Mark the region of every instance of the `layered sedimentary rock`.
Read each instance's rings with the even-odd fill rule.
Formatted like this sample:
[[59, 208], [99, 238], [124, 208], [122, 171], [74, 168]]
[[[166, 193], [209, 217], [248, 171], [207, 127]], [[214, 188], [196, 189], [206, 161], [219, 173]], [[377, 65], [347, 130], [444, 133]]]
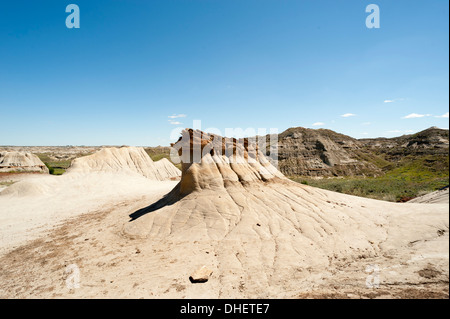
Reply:
[[440, 159], [448, 156], [449, 144], [449, 135], [448, 130], [432, 127], [417, 133], [390, 138], [357, 139], [325, 129], [310, 129], [298, 127], [289, 129], [278, 135], [278, 142], [279, 168], [282, 173], [288, 176], [330, 177], [337, 176], [378, 176], [383, 174], [383, 167], [395, 165], [407, 156], [413, 156], [417, 158], [425, 156], [433, 156]]
[[360, 144], [357, 140], [345, 135], [339, 134], [332, 131], [323, 129], [315, 130], [298, 127], [286, 130], [279, 135], [278, 150], [280, 171], [284, 174], [290, 176], [297, 175], [317, 177], [344, 176], [354, 176], [352, 175], [369, 176], [379, 175], [383, 172], [372, 163], [362, 160], [358, 157], [357, 152], [361, 150]]
[[448, 156], [449, 148], [449, 130], [445, 129], [440, 129], [436, 127], [432, 127], [417, 133], [405, 135], [399, 137], [389, 138], [364, 139], [358, 140], [360, 146], [375, 154], [385, 154], [386, 159], [394, 161], [400, 160], [406, 156], [416, 156], [430, 155], [437, 156], [441, 155]]
[[48, 173], [49, 171], [45, 164], [35, 155], [30, 153], [26, 153], [13, 151], [9, 152], [8, 151], [0, 152], [0, 172], [33, 172]]

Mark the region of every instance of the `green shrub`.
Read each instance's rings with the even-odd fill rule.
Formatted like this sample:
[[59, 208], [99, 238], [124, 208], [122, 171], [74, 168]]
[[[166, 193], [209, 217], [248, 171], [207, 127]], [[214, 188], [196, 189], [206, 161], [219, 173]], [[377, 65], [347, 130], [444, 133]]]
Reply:
[[44, 162], [44, 163], [48, 169], [49, 170], [49, 174], [54, 175], [54, 168], [50, 166], [47, 162]]

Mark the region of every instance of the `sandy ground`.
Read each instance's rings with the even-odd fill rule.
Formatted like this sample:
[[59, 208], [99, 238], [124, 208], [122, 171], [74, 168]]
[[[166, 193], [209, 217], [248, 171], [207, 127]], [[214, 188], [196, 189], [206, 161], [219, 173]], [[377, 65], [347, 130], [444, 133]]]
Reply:
[[[175, 186], [177, 182], [170, 181], [164, 182], [155, 182], [138, 175], [102, 174], [76, 174], [57, 176], [38, 174], [13, 174], [2, 178], [9, 181], [23, 181], [2, 189], [0, 195], [0, 253], [4, 253], [42, 235], [54, 226], [59, 224], [66, 219], [71, 218], [107, 207], [111, 207], [125, 200], [132, 202], [146, 195], [153, 194], [157, 197], [163, 195]], [[10, 194], [4, 194], [13, 189]]]
[[[370, 258], [357, 261], [335, 261], [327, 272], [299, 268], [291, 270], [291, 276], [272, 274], [273, 282], [268, 286], [261, 278], [267, 275], [253, 272], [250, 264], [228, 269], [224, 260], [227, 255], [223, 242], [176, 242], [168, 240], [130, 240], [120, 235], [122, 220], [127, 219], [131, 209], [138, 209], [156, 198], [146, 197], [133, 203], [122, 202], [109, 209], [92, 212], [74, 219], [59, 227], [54, 228], [47, 236], [28, 243], [0, 258], [1, 270], [0, 297], [5, 298], [283, 298], [448, 298], [448, 275], [434, 268], [436, 252], [431, 251], [428, 256], [421, 255], [410, 258], [410, 263], [416, 265], [411, 269], [407, 263], [400, 263], [396, 257], [387, 255], [381, 258]], [[190, 274], [202, 264], [213, 265], [214, 274], [206, 284], [192, 284], [188, 279]], [[369, 277], [367, 267], [375, 262], [379, 268], [380, 283], [378, 288], [368, 288], [366, 284]], [[79, 288], [73, 288], [66, 283], [73, 273], [73, 264], [79, 269]], [[224, 288], [225, 270], [231, 272], [240, 279], [229, 284], [229, 289]], [[243, 242], [226, 243], [237, 249], [237, 254], [244, 253]], [[421, 277], [420, 281], [410, 284], [411, 276]], [[441, 244], [448, 248], [448, 236], [444, 236]], [[306, 272], [308, 280], [302, 277]], [[270, 273], [276, 270], [265, 270]], [[288, 270], [277, 270], [282, 273]]]
[[[27, 180], [29, 179], [37, 176], [38, 177], [44, 175], [41, 173], [8, 173], [0, 172], [0, 182], [15, 182], [23, 180]], [[48, 174], [43, 174], [46, 175]]]
[[446, 188], [415, 198], [409, 201], [409, 203], [440, 203], [444, 204], [444, 203], [448, 204], [449, 202], [449, 187], [447, 186]]
[[[448, 213], [448, 206], [437, 204], [395, 204], [313, 190], [336, 201], [329, 205], [350, 203], [356, 211], [369, 204], [374, 214], [395, 216], [387, 221], [391, 229], [405, 229], [391, 234], [387, 230], [381, 253], [362, 255], [348, 259], [330, 255], [327, 267], [315, 266], [313, 261], [304, 261], [295, 266], [289, 259], [292, 247], [283, 247], [283, 237], [263, 241], [246, 236], [225, 238], [218, 240], [195, 240], [166, 237], [131, 239], [123, 234], [123, 228], [130, 220], [130, 214], [155, 202], [175, 186], [176, 182], [156, 182], [134, 177], [102, 176], [66, 179], [63, 184], [72, 186], [61, 190], [43, 190], [43, 194], [30, 194], [0, 196], [0, 231], [2, 235], [0, 262], [0, 298], [448, 298], [448, 253], [449, 249], [448, 218], [440, 225], [435, 222], [442, 212]], [[412, 220], [426, 214], [435, 236], [411, 239]], [[208, 283], [194, 284], [189, 281], [189, 275], [203, 265], [211, 266], [213, 273]], [[32, 180], [48, 186], [63, 174], [45, 182], [39, 177]], [[404, 241], [406, 249], [399, 251], [396, 244]]]

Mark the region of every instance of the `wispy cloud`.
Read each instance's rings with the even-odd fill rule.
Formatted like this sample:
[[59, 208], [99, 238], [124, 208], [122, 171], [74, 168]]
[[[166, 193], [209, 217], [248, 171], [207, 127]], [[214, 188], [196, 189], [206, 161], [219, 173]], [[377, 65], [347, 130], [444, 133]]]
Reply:
[[172, 119], [179, 118], [183, 118], [188, 116], [185, 114], [173, 114], [175, 115], [167, 116]]
[[322, 122], [321, 122], [316, 122], [311, 125], [313, 126], [322, 126], [326, 124]]
[[434, 116], [437, 118], [449, 118], [449, 112], [448, 112], [444, 114], [439, 116]]
[[412, 113], [408, 115], [407, 115], [401, 118], [406, 119], [421, 118], [431, 116], [431, 114], [422, 114]]
[[396, 99], [388, 99], [384, 100], [384, 103], [392, 103], [397, 101], [401, 101], [405, 99], [401, 98], [398, 98]]
[[362, 125], [371, 125], [371, 122], [363, 122]]
[[171, 125], [179, 125], [184, 124], [178, 121], [173, 119], [182, 118], [184, 118], [188, 116], [185, 114], [174, 114], [167, 117], [170, 119], [168, 120]]
[[356, 116], [356, 114], [351, 113], [347, 113], [340, 116], [343, 117], [344, 117], [344, 118]]

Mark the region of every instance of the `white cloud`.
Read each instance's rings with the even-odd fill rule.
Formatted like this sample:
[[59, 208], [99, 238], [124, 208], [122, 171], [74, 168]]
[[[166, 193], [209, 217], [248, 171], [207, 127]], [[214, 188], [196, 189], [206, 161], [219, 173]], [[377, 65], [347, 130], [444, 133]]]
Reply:
[[167, 116], [172, 119], [179, 118], [183, 118], [187, 116], [186, 114], [173, 114], [175, 115]]
[[371, 125], [371, 122], [363, 122], [362, 125]]
[[390, 133], [400, 133], [403, 131], [399, 130], [391, 130], [386, 132]]
[[175, 125], [181, 125], [182, 123], [178, 121], [177, 121], [173, 119], [179, 118], [183, 118], [188, 116], [185, 114], [174, 114], [170, 116], [168, 116], [169, 120], [168, 120], [170, 124]]
[[315, 122], [317, 123], [313, 123], [312, 126], [322, 126], [326, 124], [322, 122]]
[[444, 114], [439, 116], [434, 116], [437, 118], [449, 118], [449, 112], [448, 112]]
[[356, 114], [351, 113], [347, 113], [340, 116], [345, 118], [349, 117], [356, 116]]
[[411, 113], [411, 114], [404, 116], [403, 119], [404, 119], [421, 118], [429, 116], [431, 116], [431, 114], [423, 114]]
[[401, 98], [398, 98], [396, 99], [388, 99], [384, 100], [384, 103], [392, 103], [397, 101], [401, 101], [405, 99]]

